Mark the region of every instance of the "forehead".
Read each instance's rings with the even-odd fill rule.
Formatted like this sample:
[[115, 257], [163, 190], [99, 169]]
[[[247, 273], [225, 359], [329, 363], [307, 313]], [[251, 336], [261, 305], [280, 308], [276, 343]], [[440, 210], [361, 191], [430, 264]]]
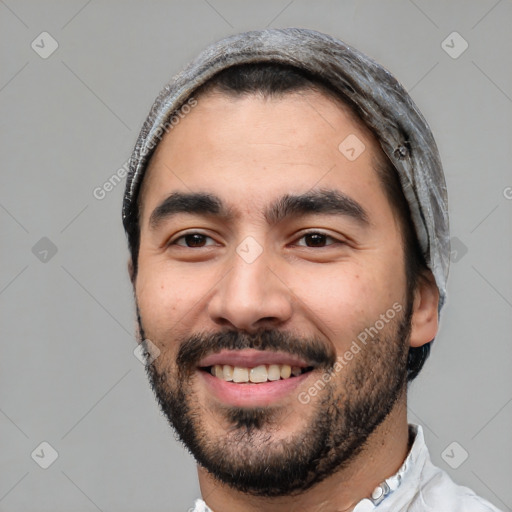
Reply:
[[143, 208], [149, 195], [153, 198], [167, 196], [172, 188], [186, 189], [208, 188], [232, 192], [228, 200], [237, 203], [236, 187], [252, 187], [255, 193], [257, 187], [268, 193], [278, 188], [304, 192], [316, 184], [331, 185], [343, 176], [344, 185], [368, 187], [377, 185], [375, 164], [383, 154], [374, 136], [345, 104], [319, 91], [309, 90], [280, 95], [270, 98], [255, 94], [234, 97], [213, 91], [198, 97], [196, 106], [162, 138], [149, 163], [139, 197], [139, 203]]

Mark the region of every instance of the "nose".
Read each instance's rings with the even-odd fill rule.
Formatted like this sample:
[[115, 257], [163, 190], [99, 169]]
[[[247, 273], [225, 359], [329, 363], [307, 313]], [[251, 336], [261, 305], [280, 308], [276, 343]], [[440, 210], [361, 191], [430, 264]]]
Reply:
[[292, 293], [276, 269], [269, 266], [270, 262], [264, 252], [254, 261], [248, 262], [235, 251], [230, 261], [230, 268], [218, 284], [209, 302], [208, 311], [211, 319], [220, 326], [253, 332], [265, 328], [275, 328], [284, 324], [291, 318], [293, 305], [292, 300]]

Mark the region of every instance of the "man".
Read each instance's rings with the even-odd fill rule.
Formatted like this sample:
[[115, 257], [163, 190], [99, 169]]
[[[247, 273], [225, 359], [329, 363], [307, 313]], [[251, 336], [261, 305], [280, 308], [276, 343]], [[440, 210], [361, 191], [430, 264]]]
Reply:
[[420, 425], [407, 425], [406, 386], [422, 368], [438, 328], [438, 315], [444, 302], [449, 256], [449, 241], [446, 188], [436, 146], [427, 124], [405, 91], [387, 71], [357, 51], [328, 36], [301, 28], [252, 32], [234, 36], [209, 47], [161, 92], [146, 120], [132, 156], [122, 215], [131, 251], [129, 269], [137, 305], [139, 337], [146, 350], [148, 375], [159, 403], [174, 429], [197, 461], [202, 498], [193, 510], [221, 512], [284, 511], [493, 511], [497, 509], [465, 487], [460, 487], [430, 461]]

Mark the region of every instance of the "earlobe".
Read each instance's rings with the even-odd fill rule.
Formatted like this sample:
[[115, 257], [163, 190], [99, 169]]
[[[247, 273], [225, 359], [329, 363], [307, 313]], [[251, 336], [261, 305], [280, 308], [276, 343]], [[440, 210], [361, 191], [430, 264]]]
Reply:
[[419, 347], [428, 343], [434, 339], [438, 330], [438, 315], [439, 291], [432, 274], [429, 270], [428, 273], [423, 274], [419, 277], [416, 289], [414, 295], [414, 299], [411, 329], [410, 344], [413, 347]]

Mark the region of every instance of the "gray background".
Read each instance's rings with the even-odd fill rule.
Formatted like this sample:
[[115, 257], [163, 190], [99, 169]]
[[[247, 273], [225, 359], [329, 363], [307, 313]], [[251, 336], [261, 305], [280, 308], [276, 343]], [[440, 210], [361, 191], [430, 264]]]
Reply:
[[[410, 390], [410, 420], [423, 425], [434, 462], [449, 472], [455, 480], [470, 487], [504, 510], [512, 510], [512, 435], [512, 345], [510, 341], [512, 304], [512, 176], [511, 1], [289, 1], [229, 2], [224, 0], [166, 1], [0, 1], [1, 75], [0, 84], [1, 152], [0, 195], [1, 249], [0, 260], [0, 330], [2, 347], [0, 361], [0, 511], [185, 511], [199, 494], [193, 461], [175, 440], [149, 389], [142, 364], [134, 356], [134, 319], [131, 288], [126, 272], [127, 250], [119, 216], [124, 182], [99, 201], [92, 193], [122, 167], [130, 153], [140, 127], [157, 93], [173, 74], [208, 43], [232, 33], [266, 27], [303, 26], [330, 33], [364, 51], [391, 70], [407, 88], [430, 123], [439, 145], [448, 182], [453, 244], [449, 297], [431, 359]], [[45, 440], [60, 454], [48, 469], [41, 469], [30, 454]], [[47, 52], [52, 42], [40, 32], [47, 31], [58, 43], [58, 49], [45, 60], [31, 47], [32, 40]], [[464, 43], [457, 36], [444, 40], [456, 30], [470, 46], [456, 58]], [[49, 462], [50, 452], [43, 449], [34, 459]]]

